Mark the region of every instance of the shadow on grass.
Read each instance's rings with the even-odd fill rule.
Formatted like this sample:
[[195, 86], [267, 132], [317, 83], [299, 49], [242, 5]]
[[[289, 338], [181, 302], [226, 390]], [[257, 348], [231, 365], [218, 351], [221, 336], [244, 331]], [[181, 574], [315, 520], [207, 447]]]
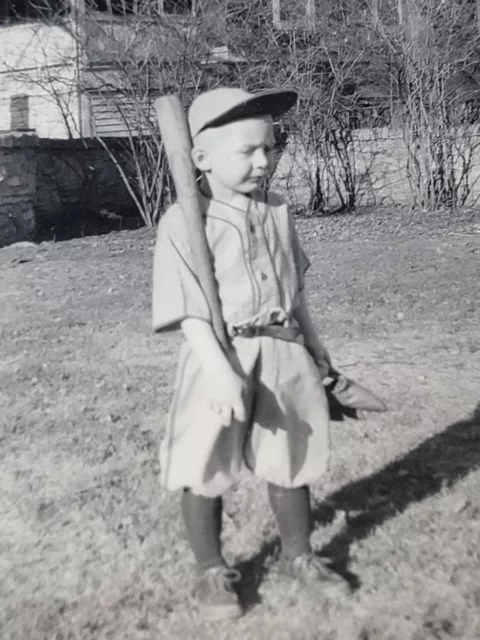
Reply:
[[[449, 426], [443, 431], [429, 438], [403, 456], [376, 472], [360, 480], [352, 482], [326, 497], [324, 501], [314, 506], [313, 517], [316, 524], [327, 524], [333, 520], [338, 509], [347, 513], [346, 524], [334, 538], [320, 550], [320, 554], [332, 558], [334, 567], [347, 579], [353, 589], [360, 587], [360, 579], [349, 571], [349, 552], [351, 543], [367, 537], [374, 528], [403, 512], [409, 505], [419, 502], [453, 485], [459, 480], [480, 467], [480, 402], [470, 417]], [[247, 608], [259, 602], [258, 588], [267, 572], [265, 562], [278, 551], [280, 541], [276, 538], [265, 545], [256, 556], [238, 566], [244, 577], [242, 592]]]
[[317, 523], [324, 523], [332, 518], [338, 509], [347, 512], [347, 525], [322, 549], [322, 553], [341, 560], [348, 558], [350, 543], [368, 536], [372, 528], [401, 513], [410, 505], [421, 501], [453, 485], [472, 471], [480, 467], [480, 402], [470, 417], [449, 426], [443, 431], [429, 438], [400, 458], [395, 460], [380, 470], [360, 480], [350, 483], [327, 497], [325, 501], [314, 508], [314, 518]]

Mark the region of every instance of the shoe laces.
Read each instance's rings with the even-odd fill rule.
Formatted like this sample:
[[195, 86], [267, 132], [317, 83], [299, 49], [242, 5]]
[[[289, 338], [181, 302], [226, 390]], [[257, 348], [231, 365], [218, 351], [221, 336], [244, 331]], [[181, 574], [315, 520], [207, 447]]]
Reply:
[[325, 561], [321, 558], [312, 553], [306, 553], [297, 557], [294, 561], [297, 566], [303, 568], [309, 572], [313, 573], [317, 573], [319, 572], [324, 573], [328, 573], [328, 568]]
[[232, 588], [232, 585], [239, 582], [241, 579], [241, 575], [239, 571], [235, 569], [227, 568], [221, 568], [210, 572], [206, 572], [205, 577], [212, 581], [215, 586], [221, 589], [225, 589], [229, 592]]
[[235, 569], [231, 569], [229, 568], [223, 572], [223, 578], [231, 584], [237, 583], [241, 580], [241, 575], [239, 571]]

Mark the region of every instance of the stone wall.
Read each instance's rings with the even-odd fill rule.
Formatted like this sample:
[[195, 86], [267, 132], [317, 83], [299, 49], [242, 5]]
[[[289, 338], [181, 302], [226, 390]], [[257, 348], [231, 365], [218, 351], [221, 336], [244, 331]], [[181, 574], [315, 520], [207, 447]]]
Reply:
[[[0, 246], [23, 240], [33, 239], [37, 228], [59, 226], [97, 217], [106, 212], [122, 215], [136, 215], [135, 206], [119, 173], [108, 153], [97, 141], [39, 139], [36, 135], [9, 133], [0, 136]], [[129, 171], [128, 158], [124, 151], [125, 140], [109, 140], [109, 144], [125, 171]]]
[[[108, 211], [123, 216], [131, 214], [134, 209], [134, 203], [117, 169], [107, 151], [96, 140], [71, 140], [67, 141], [57, 140], [40, 140], [37, 149], [37, 185], [35, 205], [37, 224], [43, 226], [51, 226], [73, 222], [97, 215], [104, 211]], [[109, 140], [108, 143], [115, 156], [127, 173], [130, 171], [128, 157], [126, 150], [127, 140]]]
[[[49, 140], [19, 133], [0, 136], [0, 246], [16, 241], [34, 237], [36, 227], [48, 228], [78, 222], [108, 212], [123, 216], [137, 213], [129, 193], [107, 151], [95, 140]], [[413, 195], [407, 175], [407, 149], [400, 133], [386, 129], [354, 131], [353, 151], [349, 152], [354, 164], [358, 205], [398, 205], [413, 204]], [[280, 159], [272, 186], [285, 193], [297, 205], [307, 205], [310, 198], [314, 165], [313, 159], [302, 152], [302, 145], [291, 141]], [[341, 170], [334, 159], [321, 168], [322, 187], [330, 207], [335, 204], [335, 191], [333, 175]], [[480, 196], [480, 135], [474, 141], [475, 148], [470, 173], [470, 183], [473, 187], [469, 205], [474, 205]], [[129, 173], [127, 140], [109, 138], [108, 143], [126, 171]]]
[[[352, 169], [355, 179], [358, 206], [409, 205], [414, 204], [414, 194], [409, 180], [408, 169], [408, 150], [401, 131], [384, 128], [362, 129], [352, 132], [352, 142], [348, 152], [348, 157], [352, 164]], [[334, 207], [340, 203], [335, 186], [335, 180], [341, 183], [342, 166], [334, 155], [325, 163], [322, 158], [318, 164], [315, 157], [304, 152], [305, 145], [299, 141], [292, 140], [288, 145], [278, 165], [273, 185], [283, 191], [287, 189], [294, 204], [301, 207], [308, 205], [314, 184], [315, 168], [320, 165], [320, 176], [322, 189], [329, 206]], [[467, 204], [474, 206], [480, 197], [480, 136], [478, 132], [469, 131], [463, 139], [473, 150], [469, 179], [472, 191]], [[462, 138], [465, 134], [459, 131], [456, 145], [459, 150], [462, 146]], [[458, 166], [462, 163], [459, 159]]]
[[36, 174], [36, 157], [35, 148], [38, 139], [34, 136], [15, 134], [0, 136], [0, 247], [13, 242], [31, 239], [35, 232], [35, 212]]

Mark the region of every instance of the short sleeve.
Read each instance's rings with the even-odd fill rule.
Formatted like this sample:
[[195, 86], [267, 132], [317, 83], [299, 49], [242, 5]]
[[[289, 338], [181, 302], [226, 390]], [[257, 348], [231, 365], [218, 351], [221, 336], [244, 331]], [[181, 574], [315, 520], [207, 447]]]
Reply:
[[158, 226], [156, 243], [154, 253], [152, 301], [152, 324], [155, 332], [178, 329], [183, 320], [190, 317], [211, 321], [211, 316], [207, 300], [196, 276], [191, 253], [181, 211], [179, 205], [172, 205], [162, 217]]
[[290, 238], [297, 275], [298, 286], [298, 290], [302, 291], [305, 285], [305, 274], [312, 264], [301, 245], [295, 225], [292, 215], [289, 212], [290, 234]]

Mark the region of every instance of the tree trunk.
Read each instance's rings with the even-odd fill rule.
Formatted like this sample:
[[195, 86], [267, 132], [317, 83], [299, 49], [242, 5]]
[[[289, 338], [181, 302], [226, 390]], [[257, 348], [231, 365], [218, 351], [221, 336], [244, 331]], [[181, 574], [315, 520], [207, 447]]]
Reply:
[[315, 0], [307, 0], [306, 5], [305, 16], [306, 22], [306, 26], [308, 30], [314, 30], [316, 25], [316, 13]]
[[84, 15], [85, 13], [85, 0], [70, 0], [70, 5], [72, 10], [72, 14], [76, 16], [76, 17], [80, 17]]
[[281, 8], [280, 6], [281, 0], [272, 0], [272, 16], [273, 24], [276, 28], [280, 29], [281, 27]]
[[379, 18], [379, 10], [380, 0], [372, 0], [371, 5], [372, 18], [373, 26], [374, 29], [377, 29]]

